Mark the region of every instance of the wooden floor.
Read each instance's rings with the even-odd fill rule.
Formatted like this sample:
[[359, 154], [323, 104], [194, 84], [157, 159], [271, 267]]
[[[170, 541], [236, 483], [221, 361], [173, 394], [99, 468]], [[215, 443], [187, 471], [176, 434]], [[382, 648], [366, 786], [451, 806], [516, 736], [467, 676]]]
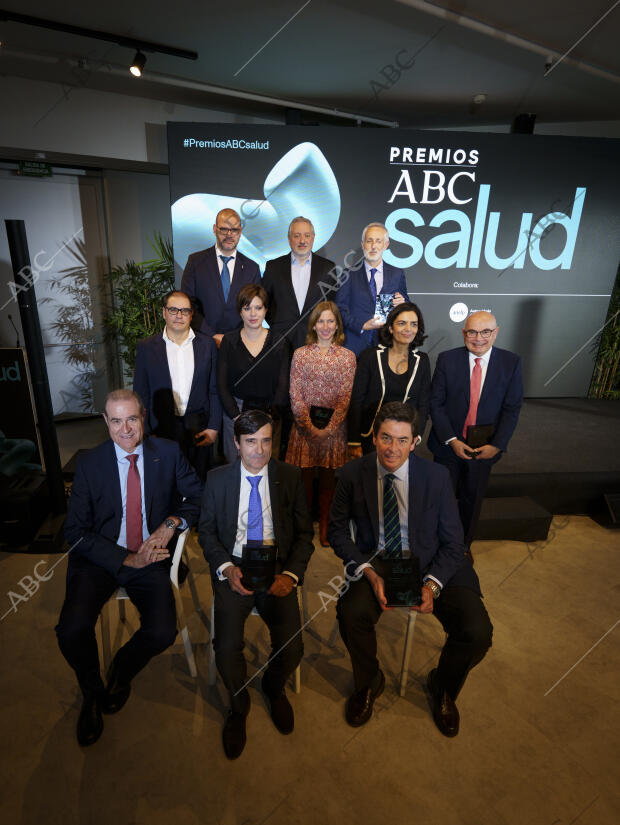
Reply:
[[[199, 671], [198, 680], [190, 678], [180, 639], [136, 677], [128, 703], [117, 716], [106, 717], [104, 733], [96, 745], [81, 750], [74, 737], [80, 702], [76, 681], [57, 648], [54, 629], [64, 593], [65, 558], [0, 553], [1, 591], [23, 594], [13, 611], [5, 594], [0, 636], [2, 655], [2, 768], [0, 775], [3, 822], [24, 825], [172, 825], [263, 825], [378, 823], [438, 825], [616, 825], [620, 821], [619, 762], [618, 642], [620, 631], [620, 534], [606, 531], [584, 517], [560, 518], [548, 543], [483, 542], [472, 547], [494, 629], [494, 645], [485, 660], [471, 674], [459, 699], [461, 733], [449, 741], [433, 725], [423, 687], [427, 672], [435, 664], [444, 637], [439, 623], [429, 615], [417, 620], [407, 694], [400, 699], [397, 690], [406, 614], [398, 610], [384, 616], [378, 627], [380, 657], [387, 676], [387, 689], [378, 701], [373, 719], [360, 730], [347, 727], [343, 714], [344, 701], [352, 686], [350, 663], [339, 639], [334, 649], [326, 644], [334, 624], [333, 602], [323, 611], [319, 592], [330, 593], [329, 579], [343, 570], [331, 550], [315, 549], [306, 583], [310, 612], [317, 614], [304, 633], [301, 695], [290, 697], [296, 713], [295, 733], [283, 738], [272, 725], [256, 682], [251, 685], [252, 708], [248, 721], [248, 743], [241, 759], [231, 763], [223, 755], [220, 736], [226, 702], [221, 683], [207, 687], [210, 591], [205, 562], [194, 539], [189, 546], [205, 618], [193, 612], [188, 590], [184, 598]], [[250, 674], [268, 658], [268, 640], [260, 618], [250, 618], [247, 627]], [[35, 592], [36, 571], [42, 576], [52, 574]], [[137, 627], [136, 613], [128, 608], [129, 626]], [[108, 606], [115, 631], [118, 608]]]

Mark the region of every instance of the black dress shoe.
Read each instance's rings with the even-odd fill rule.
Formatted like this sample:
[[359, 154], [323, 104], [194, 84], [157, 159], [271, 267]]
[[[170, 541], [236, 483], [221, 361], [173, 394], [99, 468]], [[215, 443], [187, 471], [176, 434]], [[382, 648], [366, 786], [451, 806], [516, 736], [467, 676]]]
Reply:
[[375, 701], [382, 693], [385, 687], [385, 678], [383, 672], [379, 669], [379, 683], [374, 690], [370, 687], [356, 692], [351, 695], [347, 701], [345, 711], [345, 715], [347, 723], [354, 727], [358, 727], [364, 724], [370, 719]]
[[436, 725], [442, 734], [448, 737], [453, 737], [457, 735], [459, 731], [459, 712], [454, 702], [447, 692], [439, 687], [437, 680], [437, 672], [435, 668], [428, 674], [427, 685], [430, 694], [434, 720]]
[[113, 660], [108, 672], [108, 678], [102, 708], [104, 713], [111, 714], [118, 712], [125, 704], [129, 696], [131, 688], [130, 683], [125, 683], [119, 680], [119, 670], [115, 659]]
[[226, 757], [231, 760], [237, 759], [241, 755], [246, 743], [246, 714], [240, 713], [230, 710], [223, 729], [222, 736], [223, 746]]
[[77, 726], [77, 737], [78, 743], [82, 746], [88, 746], [94, 744], [100, 737], [103, 730], [103, 722], [101, 710], [101, 702], [99, 696], [94, 694], [89, 694], [84, 697], [82, 707], [79, 716]]
[[270, 706], [270, 715], [275, 726], [280, 733], [286, 735], [292, 733], [294, 726], [294, 714], [293, 709], [283, 690], [277, 697], [271, 697], [265, 694]]

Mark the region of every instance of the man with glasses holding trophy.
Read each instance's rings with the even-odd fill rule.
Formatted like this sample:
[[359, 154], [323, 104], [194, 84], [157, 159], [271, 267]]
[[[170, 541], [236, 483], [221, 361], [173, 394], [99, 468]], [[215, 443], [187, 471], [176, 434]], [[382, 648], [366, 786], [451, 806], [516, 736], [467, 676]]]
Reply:
[[241, 287], [247, 284], [260, 284], [261, 278], [258, 264], [237, 250], [242, 232], [241, 220], [236, 211], [226, 208], [217, 214], [213, 229], [216, 240], [216, 245], [192, 254], [188, 258], [182, 278], [181, 289], [191, 297], [197, 311], [194, 328], [213, 337], [218, 348], [224, 333], [236, 330], [242, 325], [237, 308], [237, 296]]
[[517, 423], [523, 398], [520, 356], [494, 346], [499, 328], [495, 317], [488, 311], [473, 312], [466, 320], [463, 329], [464, 346], [439, 353], [432, 382], [430, 413], [433, 426], [427, 443], [436, 461], [448, 468], [459, 503], [459, 510], [465, 536], [466, 555], [472, 563], [471, 546], [492, 467], [506, 450]]

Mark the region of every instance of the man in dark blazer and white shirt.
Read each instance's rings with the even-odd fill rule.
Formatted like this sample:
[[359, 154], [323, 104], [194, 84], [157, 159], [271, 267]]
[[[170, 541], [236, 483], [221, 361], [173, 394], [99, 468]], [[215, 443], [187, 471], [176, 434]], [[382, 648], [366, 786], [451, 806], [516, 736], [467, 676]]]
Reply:
[[242, 231], [240, 216], [233, 209], [223, 209], [218, 213], [213, 229], [217, 245], [192, 254], [188, 258], [181, 281], [181, 289], [194, 299], [197, 305], [200, 331], [213, 337], [218, 347], [224, 333], [238, 329], [242, 324], [237, 308], [237, 296], [241, 287], [249, 283], [257, 284], [261, 282], [260, 270], [255, 262], [237, 250]]
[[292, 350], [305, 345], [309, 313], [317, 303], [324, 299], [320, 284], [332, 284], [334, 280], [330, 274], [334, 266], [333, 262], [316, 254], [312, 250], [315, 238], [314, 227], [309, 219], [300, 216], [293, 219], [289, 227], [288, 239], [292, 252], [267, 262], [262, 283], [269, 297], [269, 307], [266, 320], [279, 337], [284, 336], [289, 340]]
[[444, 736], [456, 736], [459, 728], [459, 716], [455, 701], [470, 670], [481, 661], [491, 644], [492, 626], [481, 599], [479, 584], [475, 571], [464, 555], [463, 534], [449, 477], [444, 468], [413, 455], [418, 435], [416, 410], [399, 402], [390, 402], [380, 409], [374, 424], [375, 451], [340, 468], [330, 518], [328, 536], [333, 549], [345, 564], [347, 583], [338, 602], [337, 611], [341, 634], [352, 660], [355, 689], [346, 704], [346, 720], [353, 727], [361, 726], [371, 718], [374, 701], [384, 690], [385, 680], [378, 661], [375, 625], [387, 605], [383, 577], [385, 557], [404, 558], [412, 554], [418, 557], [423, 581], [421, 605], [410, 608], [422, 613], [435, 613], [448, 635], [436, 668], [429, 673], [427, 682], [432, 704], [434, 721]]
[[[482, 311], [471, 314], [465, 321], [463, 332], [465, 346], [439, 353], [432, 381], [430, 411], [433, 426], [427, 443], [436, 461], [448, 467], [458, 499], [468, 555], [471, 559], [471, 546], [492, 467], [506, 450], [517, 423], [523, 399], [523, 393], [520, 356], [494, 346], [499, 328], [495, 317], [489, 312]], [[493, 425], [493, 433], [488, 444], [473, 450], [465, 442], [468, 425]]]
[[[176, 635], [175, 604], [170, 582], [169, 546], [177, 529], [192, 526], [198, 516], [201, 492], [199, 480], [175, 443], [164, 439], [144, 438], [144, 409], [138, 396], [130, 390], [117, 390], [108, 395], [104, 409], [110, 439], [86, 453], [77, 465], [65, 525], [65, 537], [70, 546], [65, 599], [56, 631], [61, 651], [75, 672], [83, 694], [83, 703], [77, 726], [78, 742], [84, 746], [95, 743], [103, 730], [102, 712], [114, 713], [121, 709], [128, 697], [132, 678], [156, 655], [172, 644]], [[118, 587], [123, 587], [140, 612], [140, 628], [117, 653], [110, 667], [105, 690], [101, 677], [95, 627], [100, 610]]]
[[365, 348], [377, 345], [377, 331], [385, 322], [375, 315], [375, 302], [377, 294], [394, 294], [393, 305], [397, 305], [408, 299], [406, 280], [404, 271], [383, 261], [383, 254], [389, 245], [389, 237], [386, 227], [382, 224], [373, 222], [364, 228], [362, 235], [362, 246], [365, 259], [356, 267], [346, 271], [341, 276], [341, 285], [335, 298], [341, 313], [345, 330], [345, 340], [344, 345], [358, 356]]
[[[269, 627], [272, 653], [261, 682], [263, 692], [269, 701], [271, 717], [277, 729], [284, 734], [292, 733], [294, 725], [293, 710], [284, 692], [285, 682], [300, 662], [303, 652], [300, 615], [295, 587], [302, 583], [305, 571], [313, 550], [313, 531], [299, 468], [271, 459], [272, 419], [262, 411], [251, 410], [241, 414], [234, 422], [235, 441], [241, 457], [235, 462], [213, 470], [208, 474], [203, 497], [199, 529], [199, 539], [211, 571], [214, 592], [215, 626], [214, 648], [217, 668], [229, 692], [231, 708], [223, 730], [223, 745], [227, 757], [235, 760], [241, 753], [246, 742], [245, 721], [250, 707], [246, 663], [243, 653], [245, 621], [254, 607]], [[240, 564], [243, 545], [250, 539], [277, 545], [278, 554], [275, 579], [268, 591], [252, 592], [244, 587]]]
[[221, 423], [222, 413], [216, 382], [216, 346], [210, 337], [191, 329], [192, 309], [189, 295], [180, 291], [173, 291], [164, 296], [162, 313], [166, 324], [163, 332], [139, 341], [137, 346], [133, 388], [137, 392], [146, 408], [146, 433], [176, 440], [203, 482], [209, 463], [209, 447], [214, 441]]

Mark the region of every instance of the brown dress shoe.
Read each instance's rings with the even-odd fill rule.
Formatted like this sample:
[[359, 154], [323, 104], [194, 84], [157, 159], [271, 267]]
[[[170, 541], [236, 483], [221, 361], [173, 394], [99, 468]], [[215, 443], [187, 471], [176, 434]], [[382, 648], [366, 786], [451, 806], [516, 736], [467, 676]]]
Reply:
[[431, 705], [433, 712], [433, 718], [436, 725], [442, 734], [448, 737], [453, 737], [457, 735], [459, 731], [459, 712], [454, 702], [445, 690], [440, 687], [437, 681], [437, 672], [435, 668], [428, 674], [427, 685], [431, 700]]
[[345, 717], [348, 724], [354, 727], [359, 727], [366, 723], [371, 717], [375, 700], [382, 694], [385, 687], [385, 678], [383, 672], [379, 671], [380, 680], [378, 685], [374, 691], [369, 687], [356, 692], [351, 695], [347, 701], [345, 709]]

